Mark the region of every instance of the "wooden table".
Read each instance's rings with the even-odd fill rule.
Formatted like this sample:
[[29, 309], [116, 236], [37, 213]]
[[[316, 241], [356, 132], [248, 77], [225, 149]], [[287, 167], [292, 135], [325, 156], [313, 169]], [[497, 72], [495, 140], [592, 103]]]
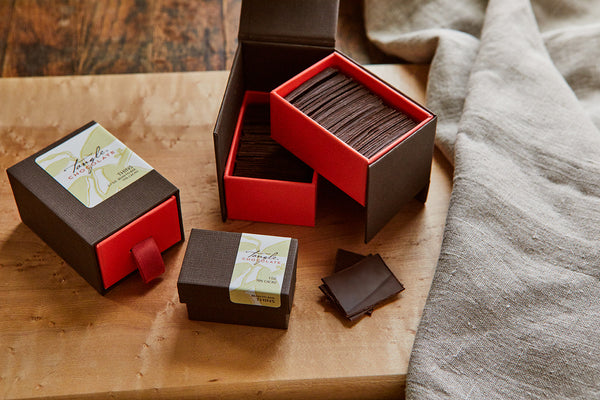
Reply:
[[[298, 237], [300, 247], [294, 305], [288, 331], [187, 320], [186, 307], [178, 301], [176, 283], [186, 244], [180, 245], [164, 254], [167, 270], [162, 280], [147, 287], [137, 275], [128, 278], [103, 298], [20, 221], [6, 174], [0, 178], [0, 398], [26, 398], [48, 396], [83, 398], [212, 398], [397, 398], [402, 396], [410, 351], [437, 260], [451, 188], [451, 167], [436, 150], [430, 195], [425, 207], [413, 200], [369, 243], [364, 245], [360, 208], [349, 198], [329, 185], [321, 185], [316, 228], [236, 221], [221, 222], [213, 156], [212, 130], [227, 78], [226, 71], [159, 74], [0, 79], [0, 165], [3, 170], [94, 118], [180, 188], [185, 231], [200, 228]], [[380, 253], [406, 288], [399, 298], [353, 324], [340, 319], [318, 290], [320, 278], [331, 273], [337, 247], [363, 253]], [[372, 66], [373, 71], [414, 98], [423, 102], [426, 66]]]

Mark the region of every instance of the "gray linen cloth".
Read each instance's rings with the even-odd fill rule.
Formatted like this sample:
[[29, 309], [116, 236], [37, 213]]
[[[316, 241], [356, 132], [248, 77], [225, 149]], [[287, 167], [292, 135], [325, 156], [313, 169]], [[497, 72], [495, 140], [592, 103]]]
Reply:
[[437, 144], [454, 165], [454, 184], [439, 261], [412, 352], [407, 379], [406, 395], [407, 399], [453, 399], [600, 398], [600, 2], [579, 0], [492, 0], [488, 2], [472, 0], [365, 0], [365, 19], [368, 37], [385, 51], [415, 63], [431, 63], [427, 92], [428, 107], [439, 116]]

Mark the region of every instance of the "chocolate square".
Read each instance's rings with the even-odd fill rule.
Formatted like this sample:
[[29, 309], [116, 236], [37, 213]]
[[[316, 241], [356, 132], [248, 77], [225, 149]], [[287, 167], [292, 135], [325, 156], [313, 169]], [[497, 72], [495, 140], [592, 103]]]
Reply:
[[334, 272], [338, 272], [355, 264], [367, 257], [367, 256], [353, 252], [342, 249], [338, 249], [336, 255]]
[[105, 289], [95, 246], [113, 234], [163, 203], [172, 196], [176, 198], [179, 215], [180, 237], [184, 238], [180, 207], [179, 190], [154, 169], [131, 184], [91, 208], [87, 207], [36, 163], [36, 158], [96, 124], [92, 121], [70, 134], [11, 167], [7, 171], [8, 176], [22, 221], [43, 240], [101, 294], [105, 294], [111, 287]]
[[323, 292], [337, 307], [346, 318], [354, 320], [362, 315], [371, 311], [374, 307], [404, 290], [403, 286], [396, 278], [379, 255], [368, 255], [355, 264], [322, 279], [323, 283], [320, 288]]

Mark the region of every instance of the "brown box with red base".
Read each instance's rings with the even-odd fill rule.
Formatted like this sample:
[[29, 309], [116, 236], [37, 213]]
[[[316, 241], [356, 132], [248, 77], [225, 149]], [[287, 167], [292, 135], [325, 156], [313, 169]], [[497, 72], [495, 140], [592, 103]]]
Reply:
[[[271, 92], [271, 127], [272, 137], [325, 178], [341, 189], [366, 209], [365, 241], [369, 241], [398, 211], [407, 200], [416, 197], [424, 202], [428, 193], [436, 123], [436, 115], [381, 80], [339, 52], [333, 52]], [[389, 106], [404, 113], [416, 122], [416, 126], [374, 155], [367, 158], [348, 145], [287, 101], [285, 97], [302, 84], [327, 68], [334, 68], [363, 86]]]
[[[263, 104], [268, 110], [269, 98], [269, 93], [251, 91], [247, 91], [241, 107], [230, 151], [224, 173], [224, 188], [227, 201], [227, 209], [229, 218], [236, 219], [310, 226], [314, 226], [316, 207], [317, 174], [304, 165], [302, 174], [304, 179], [296, 181], [243, 176], [235, 173], [236, 157], [242, 136], [244, 117], [249, 106]], [[282, 148], [279, 153], [286, 152], [282, 157], [296, 158], [286, 150]], [[302, 162], [297, 159], [290, 164], [296, 165]], [[280, 146], [273, 142], [276, 146]]]
[[339, 0], [244, 0], [242, 4], [237, 48], [223, 99], [214, 130], [214, 143], [221, 212], [224, 221], [229, 218], [306, 225], [314, 225], [314, 204], [316, 185], [314, 180], [302, 190], [297, 182], [261, 182], [261, 190], [252, 190], [252, 186], [260, 182], [232, 177], [226, 166], [233, 150], [235, 154], [234, 138], [247, 91], [267, 93], [329, 54], [334, 50]]
[[100, 293], [104, 294], [121, 280], [139, 268], [144, 280], [149, 280], [161, 273], [160, 267], [164, 268], [160, 253], [184, 239], [178, 189], [97, 123], [93, 121], [8, 169], [7, 173], [22, 221], [42, 239]]

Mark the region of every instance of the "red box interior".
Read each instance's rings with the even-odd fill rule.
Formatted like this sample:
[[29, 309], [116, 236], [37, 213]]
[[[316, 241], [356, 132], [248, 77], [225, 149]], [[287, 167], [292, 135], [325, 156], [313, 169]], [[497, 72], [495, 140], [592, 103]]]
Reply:
[[224, 183], [228, 217], [234, 219], [299, 225], [314, 226], [315, 222], [317, 182], [317, 174], [313, 173], [312, 182], [308, 183], [287, 181], [280, 180], [251, 178], [233, 175], [236, 154], [239, 144], [244, 113], [247, 105], [253, 103], [269, 103], [269, 94], [263, 92], [247, 91], [244, 98], [239, 115], [232, 143], [224, 173]]
[[161, 253], [162, 252], [181, 240], [181, 234], [177, 201], [175, 195], [170, 198], [105, 239], [96, 245], [96, 253], [103, 280], [104, 288], [108, 288], [137, 269], [130, 251], [136, 244], [149, 237], [153, 237]]
[[[297, 75], [271, 92], [271, 123], [272, 137], [323, 176], [364, 206], [366, 202], [367, 172], [368, 166], [376, 161], [397, 145], [429, 122], [434, 116], [422, 107], [338, 52], [333, 53]], [[405, 113], [418, 122], [417, 126], [368, 159], [314, 121], [284, 99], [286, 96], [304, 82], [328, 67], [333, 67], [360, 83], [382, 99], [390, 106]]]

